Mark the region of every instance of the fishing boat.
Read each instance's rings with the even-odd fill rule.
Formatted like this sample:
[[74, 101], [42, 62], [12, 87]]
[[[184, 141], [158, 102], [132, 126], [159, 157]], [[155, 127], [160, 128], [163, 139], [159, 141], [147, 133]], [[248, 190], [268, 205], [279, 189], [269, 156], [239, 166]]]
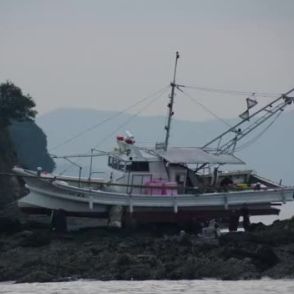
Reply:
[[224, 170], [227, 165], [244, 165], [243, 161], [234, 154], [238, 142], [273, 116], [280, 113], [289, 105], [293, 104], [293, 97], [289, 96], [294, 90], [289, 91], [275, 99], [265, 106], [252, 113], [251, 112], [256, 103], [251, 99], [247, 99], [247, 110], [240, 116], [241, 121], [201, 147], [169, 147], [169, 142], [173, 113], [175, 90], [181, 90], [184, 86], [176, 83], [176, 73], [179, 56], [177, 52], [168, 106], [168, 116], [164, 142], [155, 144], [153, 148], [142, 147], [136, 144], [134, 136], [128, 131], [125, 136], [120, 135], [116, 137], [116, 147], [110, 152], [91, 152], [90, 158], [103, 155], [108, 157], [108, 167], [114, 171], [116, 176], [112, 175], [106, 179], [82, 178], [80, 173], [78, 178], [60, 177], [38, 171], [33, 171], [20, 168], [14, 168], [14, 173], [24, 178], [28, 189], [28, 194], [19, 200], [19, 206], [25, 211], [31, 213], [35, 212], [52, 213], [59, 211], [63, 211], [65, 215], [107, 218], [110, 224], [123, 225], [130, 223], [171, 223], [194, 224], [216, 218], [224, 220], [245, 211], [251, 215], [265, 215], [278, 214], [279, 210], [277, 206], [293, 200], [294, 187], [285, 187], [257, 175], [251, 170]]

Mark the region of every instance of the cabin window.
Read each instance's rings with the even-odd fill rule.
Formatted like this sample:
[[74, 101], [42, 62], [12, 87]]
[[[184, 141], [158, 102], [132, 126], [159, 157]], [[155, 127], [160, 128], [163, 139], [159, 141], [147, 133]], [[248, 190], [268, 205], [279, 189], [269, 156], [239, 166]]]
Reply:
[[114, 169], [120, 170], [123, 171], [125, 170], [125, 162], [121, 160], [117, 159], [119, 158], [109, 157], [108, 160], [108, 166]]
[[180, 173], [182, 174], [176, 174], [175, 180], [178, 184], [182, 184], [184, 185], [186, 178], [186, 174]]
[[149, 172], [149, 164], [148, 162], [130, 161], [124, 161], [117, 158], [113, 157], [110, 156], [108, 159], [108, 166], [114, 169], [123, 171], [142, 172]]
[[126, 165], [126, 170], [129, 171], [145, 172], [149, 172], [149, 163], [147, 162], [139, 162], [133, 161], [135, 162], [128, 163], [127, 167]]

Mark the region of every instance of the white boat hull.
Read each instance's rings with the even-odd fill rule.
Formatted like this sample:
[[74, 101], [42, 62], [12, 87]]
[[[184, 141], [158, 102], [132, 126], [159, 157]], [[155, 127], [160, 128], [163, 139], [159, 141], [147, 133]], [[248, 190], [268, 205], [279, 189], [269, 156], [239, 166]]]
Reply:
[[63, 182], [53, 181], [40, 177], [28, 177], [26, 180], [30, 193], [18, 201], [21, 208], [42, 208], [50, 210], [56, 210], [61, 209], [69, 213], [94, 214], [107, 213], [112, 206], [124, 206], [129, 213], [152, 210], [157, 211], [169, 211], [175, 213], [185, 210], [189, 211], [193, 210], [198, 211], [202, 209], [207, 210], [227, 210], [244, 205], [255, 207], [262, 206], [269, 206], [273, 203], [285, 203], [289, 201], [293, 201], [293, 193], [294, 189], [282, 189], [254, 190], [238, 191], [218, 193], [192, 194], [188, 194], [172, 196], [133, 194], [119, 193], [111, 191], [82, 188], [71, 186]]

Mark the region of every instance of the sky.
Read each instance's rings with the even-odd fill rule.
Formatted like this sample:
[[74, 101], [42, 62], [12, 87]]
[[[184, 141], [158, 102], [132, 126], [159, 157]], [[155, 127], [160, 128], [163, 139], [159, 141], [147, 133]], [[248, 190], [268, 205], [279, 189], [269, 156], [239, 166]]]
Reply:
[[[39, 116], [55, 109], [69, 107], [119, 111], [147, 96], [169, 85], [172, 75], [176, 50], [180, 52], [177, 81], [180, 84], [202, 87], [238, 90], [248, 92], [264, 92], [272, 94], [284, 92], [294, 87], [293, 71], [294, 67], [294, 0], [288, 0], [123, 0], [25, 0], [0, 0], [0, 82], [11, 81], [31, 95], [36, 102]], [[175, 102], [175, 113], [178, 119], [197, 120], [207, 120], [214, 117], [195, 103], [195, 99], [218, 116], [224, 118], [235, 117], [244, 110], [246, 95], [227, 95], [186, 88], [189, 97], [178, 93]], [[146, 115], [166, 115], [167, 90], [146, 108], [131, 108], [130, 112], [141, 112]], [[269, 99], [257, 96], [263, 103]]]

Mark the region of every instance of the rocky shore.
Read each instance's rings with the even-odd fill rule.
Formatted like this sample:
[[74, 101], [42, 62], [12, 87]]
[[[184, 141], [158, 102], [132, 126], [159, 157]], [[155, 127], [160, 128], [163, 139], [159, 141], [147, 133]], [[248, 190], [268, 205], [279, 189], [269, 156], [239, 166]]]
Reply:
[[262, 277], [268, 277], [276, 279], [285, 278], [294, 278], [294, 219], [275, 222], [272, 226], [253, 225], [250, 232], [238, 232], [222, 234], [219, 239], [202, 238], [192, 233], [186, 233], [173, 230], [153, 228], [141, 228], [136, 230], [95, 228], [60, 234], [51, 231], [46, 226], [34, 223], [22, 225], [12, 221], [8, 223], [1, 219], [0, 224], [0, 281], [35, 282], [62, 281], [80, 279], [111, 280], [128, 280], [171, 279], [169, 280], [211, 278], [228, 280], [251, 279], [258, 279]]

